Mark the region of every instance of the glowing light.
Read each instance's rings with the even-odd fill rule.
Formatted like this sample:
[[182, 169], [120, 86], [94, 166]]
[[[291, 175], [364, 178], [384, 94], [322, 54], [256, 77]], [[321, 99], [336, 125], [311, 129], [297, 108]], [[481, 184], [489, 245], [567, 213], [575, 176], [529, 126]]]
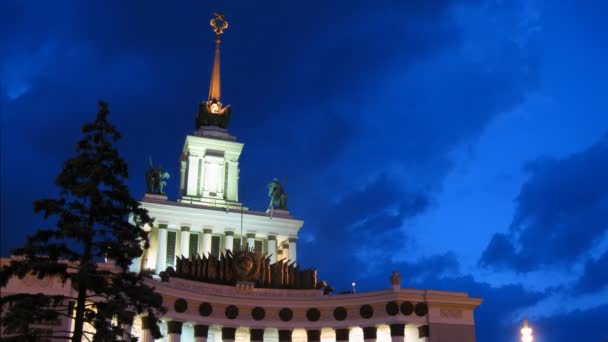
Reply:
[[211, 106], [211, 112], [214, 113], [218, 113], [219, 109], [219, 107], [217, 103], [212, 103]]
[[524, 321], [522, 329], [520, 330], [521, 334], [521, 341], [524, 342], [533, 342], [534, 339], [533, 338], [532, 334], [533, 330], [528, 326], [528, 322], [526, 318]]

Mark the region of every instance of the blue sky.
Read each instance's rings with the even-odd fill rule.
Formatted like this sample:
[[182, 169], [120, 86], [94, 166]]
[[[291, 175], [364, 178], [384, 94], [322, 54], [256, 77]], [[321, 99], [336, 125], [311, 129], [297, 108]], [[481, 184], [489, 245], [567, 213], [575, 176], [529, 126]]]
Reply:
[[[261, 210], [267, 204], [265, 184], [275, 177], [286, 178], [291, 213], [305, 220], [298, 247], [301, 264], [320, 268], [320, 276], [341, 290], [355, 280], [360, 291], [383, 288], [392, 269], [401, 271], [405, 286], [466, 291], [485, 300], [475, 314], [479, 341], [516, 341], [519, 321], [527, 316], [537, 332], [537, 341], [601, 340], [608, 338], [608, 328], [600, 322], [608, 313], [608, 58], [606, 6], [602, 1], [499, 1], [495, 0], [251, 2], [247, 1], [181, 2], [36, 2], [10, 0], [0, 3], [0, 63], [2, 256], [25, 241], [25, 235], [45, 223], [31, 213], [32, 200], [57, 194], [52, 182], [63, 161], [73, 154], [80, 126], [94, 117], [98, 98], [110, 102], [111, 118], [123, 134], [120, 149], [130, 166], [130, 188], [136, 197], [144, 195], [144, 172], [149, 156], [177, 175], [178, 156], [186, 134], [192, 133], [197, 102], [206, 99], [214, 39], [207, 21], [214, 11], [223, 10], [231, 24], [222, 43], [222, 101], [233, 106], [233, 117], [228, 130], [246, 144], [241, 161], [241, 198], [250, 208]], [[178, 183], [171, 182], [168, 191], [175, 196]]]

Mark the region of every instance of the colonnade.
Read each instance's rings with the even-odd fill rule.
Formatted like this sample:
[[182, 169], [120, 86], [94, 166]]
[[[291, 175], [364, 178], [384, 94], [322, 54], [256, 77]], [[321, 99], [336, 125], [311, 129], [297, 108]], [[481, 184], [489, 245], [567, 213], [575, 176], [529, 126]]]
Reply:
[[[429, 342], [429, 325], [424, 325], [417, 327], [416, 336], [408, 335], [406, 338], [406, 323], [388, 324], [390, 331], [390, 342]], [[182, 334], [183, 322], [173, 320], [167, 322], [167, 338], [169, 342], [182, 342]], [[210, 334], [210, 326], [202, 324], [193, 324], [193, 330], [194, 336], [184, 336], [184, 340], [200, 342], [206, 342]], [[369, 326], [367, 327], [361, 327], [363, 338], [363, 342], [377, 342], [379, 337], [377, 326]], [[273, 334], [270, 338], [274, 339], [278, 338], [278, 342], [296, 342], [294, 338], [294, 329], [278, 329], [278, 334]], [[261, 328], [249, 328], [249, 342], [263, 342], [265, 338], [269, 338], [266, 334], [268, 330]], [[235, 342], [236, 339], [237, 327], [221, 327], [222, 342]], [[351, 328], [338, 328], [334, 330], [336, 342], [348, 342], [351, 338]], [[145, 342], [150, 342], [154, 341], [145, 317], [142, 317], [142, 327], [140, 341]], [[321, 342], [321, 329], [305, 329], [306, 342]]]
[[[165, 223], [158, 226], [157, 238], [156, 273], [163, 271], [168, 267], [166, 261], [167, 255], [168, 226]], [[291, 260], [292, 262], [296, 262], [297, 250], [297, 238], [291, 237], [280, 245], [283, 251], [282, 258]], [[180, 230], [180, 254], [186, 257], [190, 257], [189, 253], [190, 249], [190, 235], [191, 231], [190, 227], [182, 226]], [[199, 253], [201, 255], [210, 255], [212, 248], [212, 229], [203, 229], [202, 233], [202, 247]], [[267, 235], [268, 245], [268, 251], [271, 263], [277, 262], [277, 252], [278, 248], [276, 235]], [[224, 250], [232, 250], [234, 242], [234, 231], [224, 231]], [[254, 246], [256, 233], [247, 233], [246, 238], [247, 246]]]

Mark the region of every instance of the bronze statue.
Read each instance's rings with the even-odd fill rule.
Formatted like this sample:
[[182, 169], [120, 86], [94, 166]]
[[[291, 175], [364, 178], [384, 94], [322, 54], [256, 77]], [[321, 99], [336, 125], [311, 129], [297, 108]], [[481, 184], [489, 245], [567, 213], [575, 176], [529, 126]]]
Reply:
[[275, 178], [272, 182], [267, 185], [268, 189], [268, 196], [270, 197], [270, 201], [268, 209], [276, 209], [287, 210], [287, 194], [278, 178]]
[[149, 166], [149, 167], [145, 174], [146, 178], [146, 184], [147, 188], [146, 193], [154, 193], [154, 186], [155, 182], [156, 172], [152, 164], [152, 161], [150, 157]]
[[147, 188], [146, 192], [152, 194], [158, 194], [165, 195], [165, 191], [164, 189], [167, 184], [165, 180], [170, 178], [170, 174], [166, 171], [161, 170], [163, 166], [159, 165], [156, 170], [153, 166], [151, 158], [150, 157], [149, 167], [146, 173], [146, 184]]

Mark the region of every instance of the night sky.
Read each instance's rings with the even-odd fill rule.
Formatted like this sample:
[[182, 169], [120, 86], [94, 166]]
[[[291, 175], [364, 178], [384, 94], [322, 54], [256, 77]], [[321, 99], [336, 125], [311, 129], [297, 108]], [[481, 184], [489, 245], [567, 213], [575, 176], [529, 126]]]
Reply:
[[608, 9], [603, 1], [448, 0], [392, 1], [197, 1], [187, 2], [149, 1], [30, 1], [5, 0], [0, 2], [0, 69], [2, 237], [1, 254], [7, 256], [44, 222], [32, 213], [32, 200], [58, 194], [53, 182], [64, 160], [73, 155], [81, 124], [94, 119], [98, 98], [110, 102], [110, 119], [124, 135], [119, 148], [130, 167], [129, 188], [138, 199], [144, 194], [144, 173], [150, 156], [170, 171], [169, 196], [176, 199], [178, 183], [178, 158], [186, 135], [192, 133], [198, 102], [207, 98], [214, 42], [209, 20], [213, 12], [221, 9], [230, 23], [222, 42], [222, 101], [233, 108], [229, 131], [245, 144], [241, 159], [240, 199], [253, 210], [264, 210], [267, 204], [266, 184], [276, 176], [285, 180], [291, 214], [306, 221], [299, 235], [298, 258], [303, 267], [319, 267], [319, 276], [343, 291], [355, 280], [358, 291], [388, 288], [391, 270], [401, 272], [404, 287], [465, 291], [484, 300], [476, 312], [478, 341], [517, 341], [521, 319], [528, 316], [537, 341], [600, 341], [608, 338], [608, 143]]

